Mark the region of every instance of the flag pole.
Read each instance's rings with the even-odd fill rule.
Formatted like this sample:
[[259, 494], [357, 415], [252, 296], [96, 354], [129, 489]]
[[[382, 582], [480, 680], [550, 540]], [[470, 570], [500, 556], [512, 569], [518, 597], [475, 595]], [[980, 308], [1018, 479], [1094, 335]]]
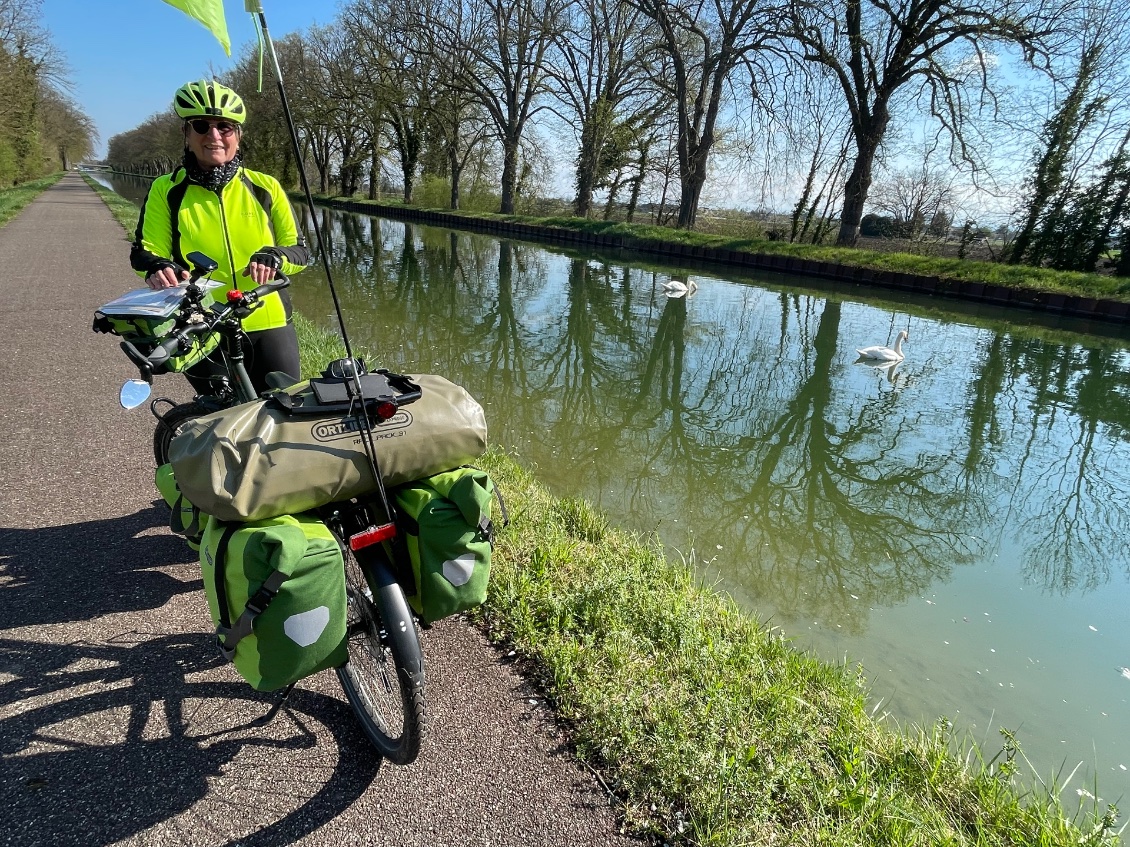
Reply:
[[[304, 166], [296, 129], [286, 93], [280, 65], [269, 31], [261, 0], [244, 0], [246, 11], [257, 17], [274, 72], [285, 118], [289, 132], [296, 164], [309, 211], [318, 251], [327, 280], [347, 356], [351, 362], [356, 362], [348, 336], [342, 307], [334, 282], [328, 254], [317, 218], [313, 198]], [[392, 520], [392, 514], [377, 460], [372, 431], [359, 374], [357, 368], [351, 367], [354, 388], [361, 405], [360, 424], [359, 432], [387, 519]]]
[[262, 34], [274, 71], [285, 119], [288, 127], [297, 169], [306, 200], [309, 209], [319, 255], [327, 278], [339, 325], [348, 357], [353, 358], [353, 353], [348, 337], [341, 305], [333, 279], [328, 256], [315, 212], [313, 198], [303, 163], [299, 142], [284, 84], [280, 66], [260, 0], [245, 0], [245, 8], [250, 14], [257, 15]]

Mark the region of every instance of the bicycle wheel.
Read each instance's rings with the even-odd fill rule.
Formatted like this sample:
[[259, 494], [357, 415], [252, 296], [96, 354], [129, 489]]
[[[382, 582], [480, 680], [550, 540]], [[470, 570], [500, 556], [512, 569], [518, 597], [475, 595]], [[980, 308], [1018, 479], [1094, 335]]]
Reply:
[[169, 462], [169, 446], [172, 440], [180, 431], [187, 422], [207, 414], [214, 410], [208, 408], [197, 402], [190, 402], [173, 406], [168, 412], [161, 416], [154, 432], [153, 441], [154, 456], [158, 467]]
[[342, 687], [367, 736], [384, 758], [396, 764], [409, 764], [417, 758], [426, 730], [423, 670], [412, 674], [407, 668], [407, 659], [394, 639], [389, 638], [372, 590], [361, 566], [347, 545], [343, 545], [348, 603], [348, 663], [336, 670]]

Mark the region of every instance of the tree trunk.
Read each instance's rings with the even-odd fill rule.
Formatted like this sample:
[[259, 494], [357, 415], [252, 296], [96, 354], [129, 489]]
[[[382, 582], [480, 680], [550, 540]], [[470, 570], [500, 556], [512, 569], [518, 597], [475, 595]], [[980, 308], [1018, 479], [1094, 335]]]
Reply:
[[585, 218], [590, 214], [592, 206], [592, 196], [596, 179], [598, 152], [595, 140], [596, 133], [595, 129], [596, 117], [590, 116], [582, 132], [576, 167], [576, 193], [573, 205], [574, 216]]
[[573, 205], [573, 212], [576, 217], [587, 218], [592, 208], [593, 178], [595, 167], [594, 154], [582, 146], [578, 159], [576, 176], [577, 184], [577, 189]]
[[858, 240], [861, 222], [872, 179], [872, 172], [881, 132], [872, 132], [858, 142], [858, 152], [855, 164], [845, 184], [845, 196], [840, 218], [840, 227], [836, 242], [837, 246], [855, 246]]
[[451, 210], [458, 210], [460, 201], [460, 180], [462, 167], [457, 150], [453, 145], [448, 148], [448, 154], [450, 178], [450, 193], [449, 202]]
[[[683, 180], [681, 185], [680, 202], [676, 227], [680, 229], [691, 229], [695, 227], [701, 194], [705, 179], [705, 167], [697, 169], [689, 176]], [[702, 156], [702, 165], [705, 166], [705, 156]]]
[[504, 141], [504, 160], [501, 185], [501, 191], [500, 214], [513, 214], [515, 206], [515, 190], [517, 181], [518, 149], [517, 139], [507, 138]]

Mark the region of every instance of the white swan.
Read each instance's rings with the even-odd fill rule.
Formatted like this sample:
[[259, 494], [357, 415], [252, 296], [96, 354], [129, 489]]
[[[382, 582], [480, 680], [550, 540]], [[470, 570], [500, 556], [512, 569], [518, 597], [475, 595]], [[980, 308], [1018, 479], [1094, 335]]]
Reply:
[[663, 291], [669, 297], [681, 297], [685, 295], [693, 294], [698, 288], [697, 283], [692, 279], [688, 285], [678, 281], [670, 281], [662, 284]]
[[860, 357], [858, 361], [885, 362], [895, 362], [903, 360], [902, 343], [908, 339], [908, 331], [900, 330], [893, 349], [882, 346], [873, 346], [856, 350]]

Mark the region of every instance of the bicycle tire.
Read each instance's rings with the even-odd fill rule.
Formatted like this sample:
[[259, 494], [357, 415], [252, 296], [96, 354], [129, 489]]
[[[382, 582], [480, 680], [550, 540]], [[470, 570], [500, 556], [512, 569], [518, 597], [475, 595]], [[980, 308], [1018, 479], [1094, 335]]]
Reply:
[[409, 670], [407, 660], [396, 640], [387, 638], [380, 610], [373, 598], [373, 591], [359, 562], [347, 545], [343, 545], [348, 603], [348, 662], [336, 670], [343, 689], [366, 735], [382, 756], [393, 764], [408, 765], [418, 757], [427, 726], [424, 693], [424, 674], [422, 668], [415, 672]]
[[158, 467], [169, 462], [169, 448], [171, 441], [180, 431], [186, 422], [215, 411], [197, 402], [190, 402], [174, 406], [160, 418], [154, 431], [153, 440], [154, 457]]

